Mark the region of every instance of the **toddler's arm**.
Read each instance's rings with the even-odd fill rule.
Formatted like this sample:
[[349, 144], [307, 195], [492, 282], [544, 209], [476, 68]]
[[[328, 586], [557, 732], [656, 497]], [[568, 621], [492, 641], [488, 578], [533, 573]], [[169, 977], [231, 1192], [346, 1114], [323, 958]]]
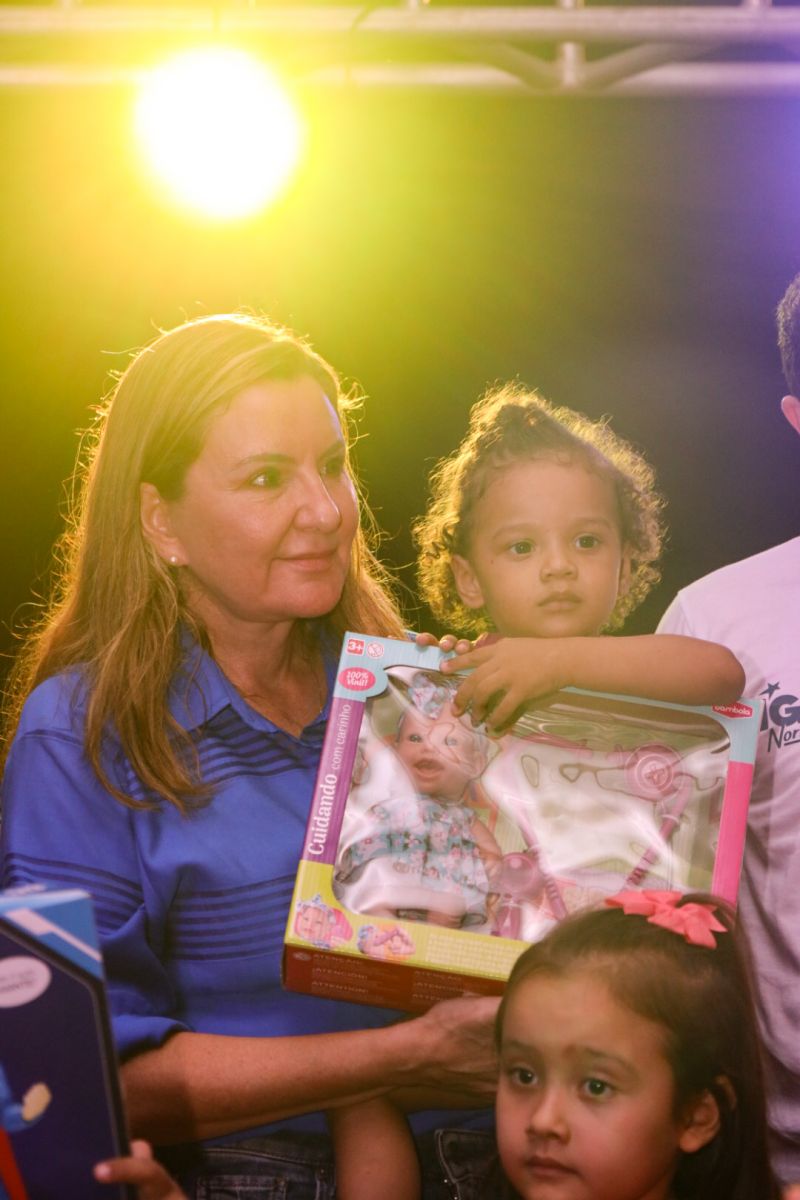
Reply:
[[696, 705], [731, 703], [738, 699], [744, 686], [744, 671], [735, 656], [725, 647], [707, 641], [675, 635], [660, 634], [624, 637], [530, 638], [487, 638], [471, 648], [453, 639], [442, 640], [445, 648], [456, 648], [456, 658], [445, 661], [440, 668], [446, 675], [469, 668], [471, 672], [455, 694], [454, 707], [458, 713], [469, 709], [475, 721], [485, 720], [490, 728], [503, 728], [524, 705], [568, 686], [597, 691], [643, 696], [654, 700]]
[[389, 1100], [380, 1098], [329, 1110], [327, 1116], [333, 1140], [336, 1166], [336, 1193], [339, 1200], [420, 1200], [421, 1188], [419, 1165], [413, 1138], [404, 1116]]
[[131, 1156], [113, 1159], [97, 1164], [94, 1170], [95, 1177], [102, 1183], [119, 1183], [135, 1185], [137, 1189], [139, 1200], [187, 1200], [185, 1194], [161, 1165], [153, 1160], [151, 1148], [147, 1142], [139, 1140], [131, 1142]]

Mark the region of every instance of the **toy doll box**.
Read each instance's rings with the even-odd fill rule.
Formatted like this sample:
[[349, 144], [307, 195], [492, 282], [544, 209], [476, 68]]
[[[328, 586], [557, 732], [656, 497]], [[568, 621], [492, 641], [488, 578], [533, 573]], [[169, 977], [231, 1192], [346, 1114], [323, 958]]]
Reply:
[[351, 633], [346, 635], [285, 939], [284, 983], [296, 991], [416, 1011], [450, 995], [499, 993], [519, 952], [569, 912], [631, 887], [713, 892], [736, 902], [759, 714], [757, 704], [744, 701], [724, 708], [693, 708], [566, 689], [523, 715], [507, 733], [495, 738], [452, 713], [451, 701], [457, 682], [438, 671], [443, 656], [438, 648]]
[[77, 890], [52, 890], [36, 885], [0, 892], [0, 1196], [16, 1200], [117, 1200], [135, 1195], [129, 1187], [96, 1183], [91, 1170], [97, 1161], [127, 1152], [115, 1056], [109, 1029], [101, 957], [98, 949], [89, 895]]

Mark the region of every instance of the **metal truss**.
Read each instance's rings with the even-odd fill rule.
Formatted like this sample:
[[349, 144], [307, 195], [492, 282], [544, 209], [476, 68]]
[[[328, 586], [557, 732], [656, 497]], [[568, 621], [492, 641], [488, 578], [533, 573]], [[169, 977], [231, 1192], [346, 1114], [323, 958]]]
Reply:
[[579, 0], [563, 0], [551, 6], [436, 7], [421, 0], [391, 6], [269, 6], [251, 0], [208, 6], [144, 7], [62, 1], [47, 6], [0, 5], [0, 86], [52, 86], [108, 84], [134, 80], [168, 52], [200, 44], [216, 43], [242, 45], [272, 62], [298, 85], [314, 87], [457, 89], [534, 95], [800, 95], [800, 7], [773, 8], [767, 0], [746, 0], [739, 4], [652, 7], [582, 6]]

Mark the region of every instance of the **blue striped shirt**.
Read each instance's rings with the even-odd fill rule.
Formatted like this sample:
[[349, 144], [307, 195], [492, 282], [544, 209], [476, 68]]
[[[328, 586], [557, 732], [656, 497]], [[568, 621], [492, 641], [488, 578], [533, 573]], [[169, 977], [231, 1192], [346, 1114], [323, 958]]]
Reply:
[[[87, 696], [78, 671], [45, 680], [29, 697], [9, 756], [3, 784], [2, 881], [4, 888], [37, 881], [84, 888], [92, 894], [105, 963], [114, 1031], [122, 1058], [158, 1045], [180, 1029], [232, 1035], [279, 1036], [385, 1025], [389, 1015], [382, 1010], [283, 992], [280, 981], [282, 944], [329, 705], [298, 737], [288, 735], [250, 707], [209, 656], [195, 646], [170, 701], [173, 714], [194, 737], [204, 780], [213, 789], [210, 801], [184, 816], [166, 802], [151, 810], [134, 810], [118, 802], [104, 788], [85, 757], [83, 740]], [[111, 745], [106, 760], [110, 778], [126, 795], [151, 800], [118, 745]]]

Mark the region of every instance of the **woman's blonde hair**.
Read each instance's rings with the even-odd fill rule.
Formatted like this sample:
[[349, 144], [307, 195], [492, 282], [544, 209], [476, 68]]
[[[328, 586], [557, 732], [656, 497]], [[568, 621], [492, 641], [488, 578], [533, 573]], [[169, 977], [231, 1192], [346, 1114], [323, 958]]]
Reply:
[[454, 553], [468, 558], [475, 505], [504, 466], [518, 461], [547, 457], [580, 462], [609, 480], [616, 498], [621, 539], [631, 552], [631, 579], [609, 619], [608, 628], [618, 627], [659, 579], [657, 564], [664, 535], [662, 519], [663, 500], [655, 489], [654, 471], [639, 452], [611, 430], [606, 420], [595, 421], [569, 408], [556, 406], [518, 384], [511, 383], [489, 390], [471, 409], [467, 434], [453, 453], [438, 464], [431, 476], [431, 498], [426, 514], [415, 523], [413, 532], [419, 549], [418, 572], [421, 594], [436, 617], [452, 628], [478, 632], [490, 627], [488, 613], [467, 608], [457, 591], [451, 565]]
[[[203, 643], [205, 635], [184, 604], [176, 573], [169, 570], [145, 539], [140, 522], [140, 484], [147, 480], [169, 499], [180, 497], [187, 469], [199, 454], [210, 423], [241, 391], [259, 382], [313, 377], [339, 413], [347, 444], [357, 398], [343, 394], [335, 371], [299, 337], [259, 316], [240, 313], [199, 318], [161, 334], [139, 351], [117, 381], [83, 440], [64, 532], [56, 546], [55, 579], [49, 603], [27, 637], [11, 673], [4, 701], [4, 744], [8, 748], [27, 696], [39, 682], [65, 669], [78, 667], [89, 696], [85, 734], [86, 755], [109, 791], [125, 804], [139, 805], [112, 785], [102, 764], [105, 735], [112, 729], [147, 791], [185, 809], [188, 801], [204, 795], [189, 737], [170, 714], [167, 693], [182, 656], [182, 632], [186, 627]], [[334, 645], [348, 628], [388, 636], [402, 636], [402, 623], [386, 577], [360, 527], [352, 549], [350, 568], [340, 600], [323, 621], [323, 632]], [[375, 530], [367, 513], [369, 535]]]

